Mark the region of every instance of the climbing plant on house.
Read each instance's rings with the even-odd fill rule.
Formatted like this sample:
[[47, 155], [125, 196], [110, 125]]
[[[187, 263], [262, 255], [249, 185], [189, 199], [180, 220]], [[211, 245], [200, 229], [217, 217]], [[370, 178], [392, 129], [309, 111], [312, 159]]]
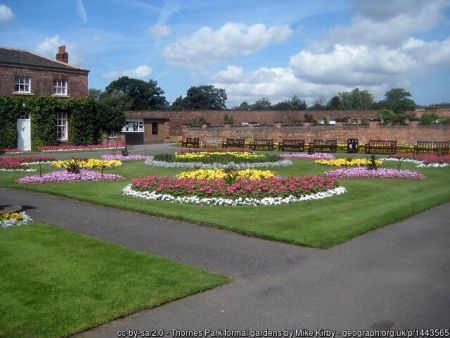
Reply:
[[56, 124], [57, 112], [66, 112], [68, 116], [69, 142], [75, 145], [96, 144], [99, 138], [101, 130], [120, 130], [125, 123], [125, 119], [122, 112], [116, 108], [97, 103], [88, 98], [82, 98], [64, 99], [53, 97], [20, 97], [13, 96], [9, 97], [0, 97], [0, 148], [14, 148], [17, 144], [17, 137], [16, 122], [22, 112], [26, 112], [31, 115], [32, 141], [32, 147], [35, 148], [45, 145], [56, 145], [60, 143], [57, 139]]

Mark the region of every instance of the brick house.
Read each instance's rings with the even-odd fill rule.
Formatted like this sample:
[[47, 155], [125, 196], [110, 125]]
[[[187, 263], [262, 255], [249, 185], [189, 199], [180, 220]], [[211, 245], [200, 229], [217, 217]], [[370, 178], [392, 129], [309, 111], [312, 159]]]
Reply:
[[[88, 76], [89, 70], [69, 65], [69, 57], [65, 46], [60, 46], [56, 54], [55, 60], [28, 51], [0, 46], [0, 96], [51, 96], [61, 98], [88, 97]], [[31, 150], [31, 125], [29, 113], [23, 112], [17, 121], [18, 141], [18, 149]], [[57, 139], [63, 142], [68, 140], [68, 119], [67, 112], [59, 112], [57, 116]]]

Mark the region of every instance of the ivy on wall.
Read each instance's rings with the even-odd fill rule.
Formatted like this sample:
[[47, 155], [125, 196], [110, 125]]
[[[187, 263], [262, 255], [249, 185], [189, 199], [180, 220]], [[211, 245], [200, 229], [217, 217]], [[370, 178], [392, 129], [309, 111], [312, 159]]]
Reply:
[[125, 119], [123, 113], [118, 109], [94, 102], [93, 100], [86, 98], [77, 98], [35, 97], [26, 97], [9, 96], [5, 97], [0, 97], [0, 148], [15, 148], [17, 145], [17, 135], [16, 124], [21, 112], [25, 112], [29, 113], [31, 117], [32, 139], [32, 145], [33, 149], [43, 145], [56, 145], [59, 143], [56, 135], [56, 117], [58, 112], [67, 112], [69, 121], [68, 125], [69, 129], [69, 142], [74, 145], [98, 143], [101, 130], [114, 131], [120, 130], [125, 123]]

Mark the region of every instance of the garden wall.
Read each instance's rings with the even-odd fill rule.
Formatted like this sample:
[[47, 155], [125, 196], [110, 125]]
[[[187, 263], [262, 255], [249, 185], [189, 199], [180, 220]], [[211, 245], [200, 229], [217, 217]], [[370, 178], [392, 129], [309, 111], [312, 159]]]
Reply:
[[357, 138], [360, 143], [365, 143], [371, 140], [397, 140], [399, 145], [411, 145], [416, 144], [418, 140], [442, 141], [446, 141], [450, 140], [450, 131], [448, 125], [420, 125], [415, 121], [408, 125], [402, 126], [387, 126], [381, 125], [377, 122], [370, 122], [369, 125], [348, 125], [341, 123], [334, 125], [325, 125], [319, 126], [306, 123], [302, 126], [284, 126], [280, 123], [277, 123], [272, 126], [259, 127], [251, 125], [244, 127], [236, 127], [227, 125], [223, 127], [215, 127], [191, 128], [185, 125], [182, 129], [182, 137], [197, 137], [201, 139], [208, 137], [235, 138], [245, 138], [249, 139], [260, 138], [274, 139], [276, 141], [280, 141], [285, 138], [300, 139], [305, 139], [307, 143], [315, 139], [337, 139], [339, 143], [345, 143], [348, 138]]
[[322, 117], [326, 117], [330, 119], [345, 119], [350, 117], [360, 119], [368, 119], [377, 117], [377, 110], [370, 110], [366, 111], [132, 111], [126, 112], [126, 119], [170, 119], [170, 136], [182, 136], [182, 126], [193, 119], [204, 118], [208, 124], [215, 126], [220, 126], [224, 124], [224, 119], [225, 115], [232, 118], [235, 126], [243, 123], [248, 123], [272, 125], [277, 122], [287, 124], [294, 124], [304, 120], [305, 113], [312, 115], [317, 121]]

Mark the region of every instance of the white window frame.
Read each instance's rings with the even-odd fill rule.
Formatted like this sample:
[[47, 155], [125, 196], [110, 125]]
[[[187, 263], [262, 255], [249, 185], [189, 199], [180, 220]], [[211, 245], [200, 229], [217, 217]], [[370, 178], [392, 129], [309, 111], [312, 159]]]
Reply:
[[15, 78], [15, 93], [31, 93], [31, 79], [29, 76], [21, 75], [17, 75]]
[[144, 132], [144, 121], [142, 120], [126, 120], [126, 123], [124, 127], [123, 125], [122, 132], [129, 133], [133, 132], [136, 133], [140, 133]]
[[57, 140], [60, 141], [67, 141], [68, 139], [68, 116], [67, 112], [58, 112], [57, 115], [56, 127], [57, 129]]
[[54, 80], [54, 95], [59, 96], [67, 96], [68, 90], [68, 85], [67, 80], [63, 80], [59, 79], [61, 80]]

